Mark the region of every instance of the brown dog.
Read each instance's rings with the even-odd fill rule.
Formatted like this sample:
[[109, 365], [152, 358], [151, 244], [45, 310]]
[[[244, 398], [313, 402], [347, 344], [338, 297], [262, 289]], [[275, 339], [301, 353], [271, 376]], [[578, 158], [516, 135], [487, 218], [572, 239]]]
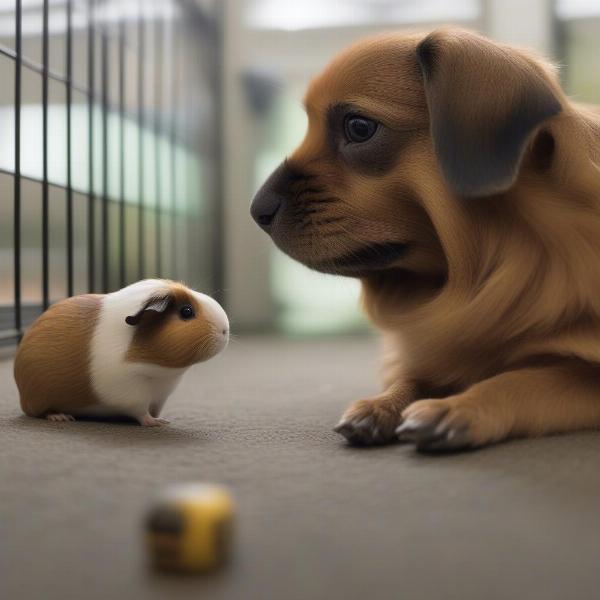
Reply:
[[339, 55], [312, 83], [304, 100], [310, 123], [303, 143], [270, 177], [253, 200], [252, 215], [283, 251], [315, 270], [361, 278], [367, 314], [384, 333], [387, 350], [384, 391], [379, 396], [353, 403], [336, 429], [353, 444], [380, 444], [399, 438], [426, 450], [447, 450], [485, 445], [513, 436], [532, 436], [600, 426], [600, 115], [569, 100], [561, 90], [553, 67], [527, 53], [498, 44], [464, 30], [442, 29], [425, 36], [386, 35], [362, 41]]

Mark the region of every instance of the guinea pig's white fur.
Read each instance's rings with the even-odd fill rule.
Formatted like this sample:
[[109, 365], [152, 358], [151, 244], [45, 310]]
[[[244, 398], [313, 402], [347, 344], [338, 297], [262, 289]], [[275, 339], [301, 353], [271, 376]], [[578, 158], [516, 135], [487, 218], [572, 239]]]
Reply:
[[[195, 362], [208, 359], [224, 349], [228, 342], [229, 323], [225, 312], [217, 302], [208, 296], [167, 280], [149, 279], [135, 283], [115, 292], [102, 296], [82, 296], [69, 299], [53, 307], [36, 322], [23, 340], [15, 361], [15, 376], [21, 392], [21, 403], [26, 413], [58, 420], [66, 420], [76, 416], [129, 416], [148, 426], [161, 425], [167, 421], [158, 417], [166, 400], [177, 385], [186, 369]], [[58, 402], [54, 396], [62, 397], [61, 393], [40, 393], [45, 399], [32, 408], [36, 402], [33, 398], [24, 399], [25, 377], [42, 377], [44, 369], [36, 368], [35, 360], [26, 360], [42, 355], [46, 361], [55, 362], [59, 359], [54, 355], [58, 349], [41, 348], [44, 344], [61, 345], [49, 335], [55, 323], [55, 335], [60, 338], [66, 321], [60, 313], [61, 307], [69, 318], [68, 303], [74, 304], [72, 322], [81, 312], [75, 305], [78, 299], [97, 306], [92, 317], [95, 324], [88, 330], [89, 339], [69, 339], [68, 330], [62, 344], [68, 349], [66, 360], [72, 359], [73, 349], [69, 345], [88, 345], [88, 352], [84, 347], [79, 351], [87, 354], [87, 376], [89, 380], [89, 393], [81, 393], [79, 402], [73, 397]], [[150, 348], [144, 340], [135, 342], [140, 320], [134, 325], [125, 320], [152, 310], [156, 316], [167, 310], [177, 310], [173, 305], [177, 296], [196, 304], [198, 325], [184, 323], [175, 317], [173, 321], [165, 323], [166, 332], [160, 332], [168, 344]], [[199, 342], [194, 335], [210, 337], [201, 354], [170, 361], [169, 350], [176, 343], [171, 336], [182, 336], [184, 331], [187, 337], [182, 343]], [[60, 376], [47, 378], [46, 385], [66, 388], [61, 378], [69, 377], [68, 369], [59, 367]], [[79, 378], [82, 374], [73, 372], [72, 377]], [[138, 353], [131, 350], [138, 344]], [[36, 336], [36, 325], [41, 333]], [[160, 320], [157, 327], [164, 327]], [[52, 322], [53, 310], [56, 318]], [[82, 389], [84, 385], [74, 385]]]

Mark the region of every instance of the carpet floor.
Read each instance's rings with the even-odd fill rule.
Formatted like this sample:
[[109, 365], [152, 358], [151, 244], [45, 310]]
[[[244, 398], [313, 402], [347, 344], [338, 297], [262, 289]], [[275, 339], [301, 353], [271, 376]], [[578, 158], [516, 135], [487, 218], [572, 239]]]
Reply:
[[[331, 430], [348, 402], [376, 391], [376, 343], [366, 338], [292, 342], [275, 338], [242, 338], [233, 342], [223, 356], [189, 371], [163, 413], [172, 423], [163, 429], [146, 429], [134, 424], [89, 422], [51, 423], [21, 415], [10, 361], [0, 362], [0, 595], [4, 600], [65, 599], [207, 598], [211, 600], [382, 599], [597, 599], [600, 588], [600, 432], [510, 442], [475, 452], [441, 456], [418, 455], [411, 447], [397, 445], [371, 449], [351, 449]], [[210, 576], [166, 576], [147, 569], [140, 525], [150, 499], [162, 485], [181, 481], [207, 481], [229, 485], [238, 507], [233, 561], [225, 570]]]

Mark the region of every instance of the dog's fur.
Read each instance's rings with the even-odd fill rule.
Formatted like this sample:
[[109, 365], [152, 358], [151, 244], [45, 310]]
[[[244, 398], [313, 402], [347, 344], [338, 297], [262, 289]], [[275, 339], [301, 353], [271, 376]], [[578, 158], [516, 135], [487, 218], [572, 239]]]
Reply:
[[[532, 436], [600, 426], [600, 116], [595, 108], [572, 103], [561, 90], [554, 67], [530, 53], [498, 44], [467, 31], [445, 28], [426, 35], [386, 35], [361, 41], [341, 54], [312, 82], [305, 99], [309, 122], [305, 140], [267, 181], [253, 202], [253, 214], [283, 251], [312, 268], [361, 278], [366, 312], [383, 333], [386, 344], [385, 389], [380, 396], [352, 404], [336, 429], [354, 444], [386, 443], [398, 437], [430, 451], [480, 446], [514, 436]], [[372, 139], [361, 143], [349, 141], [344, 126], [348, 115], [362, 115], [380, 124]]]

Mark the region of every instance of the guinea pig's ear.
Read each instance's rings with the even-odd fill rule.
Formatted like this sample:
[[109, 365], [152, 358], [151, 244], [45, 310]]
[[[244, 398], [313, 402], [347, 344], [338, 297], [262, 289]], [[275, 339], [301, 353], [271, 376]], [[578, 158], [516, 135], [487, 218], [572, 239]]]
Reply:
[[125, 322], [129, 325], [135, 326], [139, 324], [144, 316], [149, 312], [160, 313], [164, 313], [172, 302], [173, 296], [170, 292], [166, 291], [164, 292], [156, 293], [149, 297], [142, 305], [138, 312], [125, 318]]
[[434, 147], [444, 178], [454, 192], [467, 197], [485, 196], [506, 191], [515, 183], [528, 142], [539, 127], [548, 119], [561, 111], [561, 105], [553, 90], [550, 78], [536, 62], [517, 51], [494, 43], [479, 36], [465, 31], [448, 29], [433, 31], [417, 45], [417, 57], [424, 80], [426, 98], [430, 117], [430, 129]]

